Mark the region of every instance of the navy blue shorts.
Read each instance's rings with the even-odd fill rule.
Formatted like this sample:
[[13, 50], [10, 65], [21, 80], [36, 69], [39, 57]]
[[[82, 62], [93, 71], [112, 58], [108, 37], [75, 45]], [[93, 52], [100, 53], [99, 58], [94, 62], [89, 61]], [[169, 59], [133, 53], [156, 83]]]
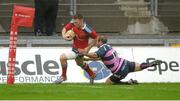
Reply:
[[113, 75], [110, 76], [110, 80], [115, 83], [117, 83], [121, 80], [125, 78], [128, 74], [128, 73], [136, 71], [135, 70], [135, 62], [131, 62], [127, 60], [124, 60], [123, 64], [119, 71], [118, 72], [113, 74]]

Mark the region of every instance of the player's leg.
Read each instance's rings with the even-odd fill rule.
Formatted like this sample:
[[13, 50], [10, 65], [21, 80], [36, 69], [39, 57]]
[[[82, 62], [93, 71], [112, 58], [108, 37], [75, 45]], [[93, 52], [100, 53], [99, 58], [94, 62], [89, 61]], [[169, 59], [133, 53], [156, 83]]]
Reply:
[[111, 85], [114, 84], [113, 80], [112, 82], [110, 78], [108, 78], [105, 82], [105, 84]]
[[75, 60], [78, 66], [79, 66], [87, 72], [90, 78], [94, 78], [95, 77], [95, 73], [90, 69], [89, 65], [85, 62], [84, 61], [83, 57], [77, 57]]
[[112, 85], [112, 84], [119, 85], [128, 85], [137, 84], [137, 81], [135, 80], [129, 79], [131, 80], [125, 81], [120, 81], [126, 77], [126, 75], [124, 76], [120, 75], [122, 74], [116, 73], [118, 74], [114, 74], [109, 77], [105, 82], [105, 84]]
[[66, 71], [67, 73], [67, 64], [68, 66], [67, 61], [68, 57], [67, 59], [66, 54], [62, 53], [64, 54], [61, 54], [60, 59], [61, 66], [62, 68], [62, 72], [61, 76], [65, 78], [67, 78]]
[[112, 79], [108, 78], [105, 83], [109, 85], [115, 84], [122, 85], [127, 85], [138, 84], [137, 80], [129, 79], [131, 80], [125, 81], [121, 81], [121, 80], [117, 82], [114, 82], [110, 80]]
[[106, 80], [106, 84], [137, 84], [137, 81], [135, 80], [130, 79], [130, 81], [124, 82], [120, 81], [123, 79], [128, 75], [128, 73], [142, 70], [152, 66], [158, 65], [162, 63], [162, 61], [158, 60], [156, 60], [152, 62], [148, 63], [144, 63], [140, 64], [138, 63], [132, 62], [125, 60], [123, 64], [123, 65], [119, 71], [111, 76]]
[[66, 80], [67, 80], [67, 74], [66, 76], [67, 69], [68, 63], [67, 65], [67, 60], [74, 59], [78, 56], [72, 51], [70, 51], [65, 53], [64, 53], [60, 55], [60, 61], [62, 69], [62, 73], [59, 79], [54, 82], [57, 83], [61, 83]]
[[131, 61], [124, 60], [122, 67], [115, 73], [109, 77], [106, 81], [106, 84], [121, 84], [122, 85], [127, 84], [125, 85], [129, 84], [127, 85], [133, 84], [137, 84], [137, 80], [133, 80], [131, 79], [127, 81], [120, 81], [123, 79], [128, 75], [128, 73], [136, 71], [135, 70], [135, 63], [133, 62], [129, 62]]
[[140, 71], [146, 69], [146, 68], [158, 65], [159, 65], [163, 62], [160, 60], [155, 60], [149, 63], [144, 63], [138, 64], [140, 63], [135, 63], [135, 71]]
[[121, 77], [121, 75], [114, 74], [110, 76], [105, 82], [105, 84], [112, 85], [112, 84], [119, 85], [128, 85], [135, 84], [136, 83], [137, 85], [137, 81], [131, 79], [127, 81], [120, 81], [125, 77]]
[[105, 83], [108, 84], [129, 84], [126, 82], [122, 82], [121, 80], [125, 78], [129, 72], [128, 73], [129, 69], [127, 66], [127, 62], [126, 59], [123, 63], [122, 67], [115, 73], [114, 73], [107, 79]]

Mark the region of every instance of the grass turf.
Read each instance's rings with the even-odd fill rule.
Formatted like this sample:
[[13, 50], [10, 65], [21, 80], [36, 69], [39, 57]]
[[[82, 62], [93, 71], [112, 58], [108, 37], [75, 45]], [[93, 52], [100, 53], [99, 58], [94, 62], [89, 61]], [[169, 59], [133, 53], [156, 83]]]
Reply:
[[114, 85], [96, 84], [92, 85], [88, 84], [70, 84], [67, 83], [58, 85], [54, 84], [23, 84], [7, 85], [1, 84], [0, 87], [0, 100], [51, 100], [72, 100], [70, 99], [77, 100], [155, 100], [153, 99], [160, 100], [180, 100], [180, 83], [151, 83], [135, 85]]

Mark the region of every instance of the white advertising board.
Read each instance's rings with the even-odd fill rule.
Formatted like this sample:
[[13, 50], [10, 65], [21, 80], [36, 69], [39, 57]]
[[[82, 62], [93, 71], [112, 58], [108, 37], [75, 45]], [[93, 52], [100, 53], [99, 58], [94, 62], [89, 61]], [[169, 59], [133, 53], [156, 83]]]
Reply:
[[136, 78], [141, 82], [180, 82], [180, 48], [133, 48], [133, 51], [134, 61], [142, 62], [151, 61], [155, 59], [163, 60], [164, 62], [160, 65], [153, 67], [151, 67], [147, 69], [140, 72], [135, 73], [135, 78]]
[[[52, 83], [60, 76], [61, 72], [61, 67], [59, 59], [60, 55], [64, 52], [68, 52], [71, 48], [64, 47], [48, 48], [30, 48], [24, 47], [26, 48], [17, 48], [17, 52], [15, 70], [15, 83]], [[140, 82], [180, 82], [180, 77], [179, 79], [180, 71], [180, 65], [179, 67], [180, 61], [180, 48], [165, 48], [155, 47], [157, 48], [149, 47], [114, 47], [117, 51], [121, 57], [131, 61], [135, 61], [139, 63], [145, 62], [147, 61], [151, 61], [155, 59], [159, 59], [165, 61], [162, 65], [154, 67], [151, 67], [145, 70], [139, 72], [133, 73], [131, 73], [124, 79], [127, 80], [131, 78], [138, 80]], [[73, 83], [82, 82], [89, 82], [89, 80], [87, 74], [78, 66], [76, 64], [74, 60], [69, 60], [68, 63], [67, 78], [68, 78], [66, 82], [75, 82]], [[109, 70], [105, 69], [103, 64], [99, 61], [95, 62], [90, 61], [88, 62], [91, 68], [96, 71], [98, 75], [95, 79], [95, 82], [99, 82], [100, 83], [105, 81], [111, 74]], [[0, 48], [0, 83], [6, 83], [7, 72], [8, 48]], [[92, 51], [96, 51], [95, 47]]]

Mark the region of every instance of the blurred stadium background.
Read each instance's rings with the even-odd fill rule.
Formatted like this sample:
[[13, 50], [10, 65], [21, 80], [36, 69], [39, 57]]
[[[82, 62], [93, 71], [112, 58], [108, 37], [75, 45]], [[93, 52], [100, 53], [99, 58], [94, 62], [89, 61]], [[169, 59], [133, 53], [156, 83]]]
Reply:
[[[80, 13], [84, 15], [86, 20], [92, 27], [96, 29], [98, 33], [103, 34], [109, 35], [111, 44], [116, 45], [127, 46], [171, 46], [171, 45], [175, 46], [179, 46], [180, 40], [180, 1], [178, 0], [60, 0], [59, 4], [59, 8], [57, 22], [57, 27], [56, 32], [59, 34], [64, 24], [68, 22], [73, 14]], [[12, 13], [13, 4], [16, 4], [33, 7], [35, 3], [30, 0], [1, 0], [0, 3], [0, 46], [8, 46], [9, 40], [9, 32]], [[30, 47], [43, 46], [58, 46], [65, 45], [70, 43], [63, 40], [56, 36], [49, 36], [51, 37], [43, 36], [34, 36], [33, 28], [20, 28], [19, 33], [18, 42], [18, 46], [26, 46]]]

